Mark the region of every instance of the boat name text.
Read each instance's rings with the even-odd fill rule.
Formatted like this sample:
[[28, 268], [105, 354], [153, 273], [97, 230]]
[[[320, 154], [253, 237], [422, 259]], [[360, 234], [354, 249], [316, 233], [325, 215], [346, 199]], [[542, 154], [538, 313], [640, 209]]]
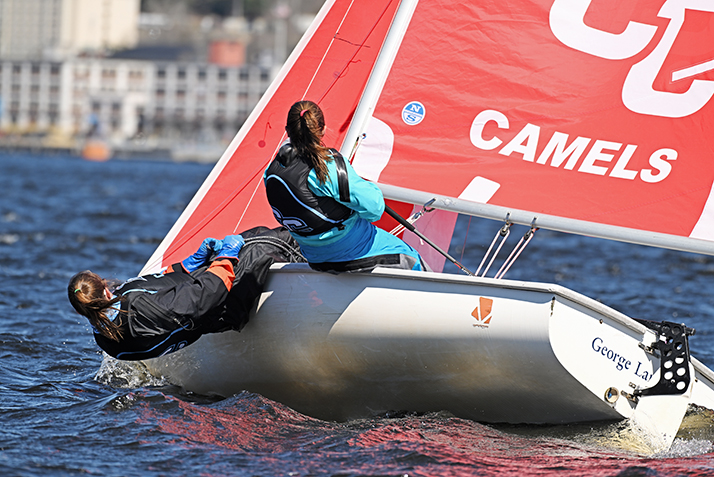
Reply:
[[[597, 336], [592, 342], [591, 346], [593, 350], [615, 364], [616, 369], [620, 371], [625, 370], [630, 370], [633, 364], [631, 360], [604, 345], [604, 340]], [[641, 369], [644, 364], [638, 361], [636, 369], [633, 371], [636, 376], [648, 382], [653, 376], [653, 373], [643, 369]]]
[[541, 132], [541, 126], [528, 123], [506, 144], [496, 135], [488, 139], [484, 137], [484, 129], [488, 123], [495, 123], [500, 130], [508, 130], [510, 126], [508, 118], [501, 112], [493, 110], [484, 110], [475, 117], [470, 130], [470, 139], [472, 144], [479, 149], [488, 151], [500, 148], [497, 153], [509, 157], [513, 154], [521, 154], [524, 161], [545, 165], [549, 162], [551, 167], [573, 170], [579, 172], [628, 180], [634, 180], [638, 178], [645, 183], [657, 183], [667, 178], [672, 169], [671, 161], [676, 161], [679, 152], [670, 148], [662, 148], [655, 151], [649, 156], [648, 163], [650, 167], [639, 170], [628, 169], [628, 165], [639, 146], [632, 144], [623, 145], [622, 143], [605, 140], [579, 136], [569, 143], [569, 135], [558, 131], [554, 131], [544, 148], [538, 149]]

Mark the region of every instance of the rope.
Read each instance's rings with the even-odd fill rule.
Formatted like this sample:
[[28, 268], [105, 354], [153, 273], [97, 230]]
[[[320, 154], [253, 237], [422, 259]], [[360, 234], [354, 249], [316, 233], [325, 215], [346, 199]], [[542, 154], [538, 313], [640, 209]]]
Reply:
[[261, 237], [253, 237], [245, 238], [245, 243], [244, 247], [248, 247], [249, 245], [262, 244], [268, 244], [280, 249], [289, 257], [290, 257], [291, 263], [303, 263], [307, 261], [301, 253], [300, 250], [293, 247], [288, 243], [281, 239], [276, 237], [265, 236]]

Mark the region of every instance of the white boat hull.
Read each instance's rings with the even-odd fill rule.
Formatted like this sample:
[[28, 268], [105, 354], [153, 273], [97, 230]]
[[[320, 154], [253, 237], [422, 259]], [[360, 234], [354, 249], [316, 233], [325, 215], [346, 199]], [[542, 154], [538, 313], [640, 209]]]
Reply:
[[[531, 423], [562, 423], [620, 419], [640, 416], [645, 428], [663, 408], [678, 427], [692, 396], [704, 407], [714, 408], [713, 373], [694, 359], [695, 377], [681, 395], [642, 396], [637, 403], [620, 394], [656, 385], [660, 374], [659, 359], [644, 351], [640, 345], [649, 346], [659, 337], [643, 325], [595, 301], [559, 286], [429, 273], [380, 269], [368, 274], [328, 274], [315, 272], [302, 264], [274, 265], [254, 316], [242, 331], [205, 335], [193, 345], [167, 356], [144, 362], [151, 372], [193, 392], [228, 396], [244, 390], [259, 393], [307, 415], [330, 420], [348, 420], [391, 410], [426, 411], [448, 410], [455, 415], [483, 422]], [[663, 433], [672, 434], [671, 423]]]

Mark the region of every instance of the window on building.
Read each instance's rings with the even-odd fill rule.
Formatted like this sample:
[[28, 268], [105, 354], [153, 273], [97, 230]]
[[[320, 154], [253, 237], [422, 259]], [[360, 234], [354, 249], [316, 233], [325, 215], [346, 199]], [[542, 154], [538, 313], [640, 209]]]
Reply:
[[58, 123], [59, 115], [59, 107], [57, 103], [50, 103], [49, 105], [48, 112], [48, 116], [50, 125], [54, 126]]

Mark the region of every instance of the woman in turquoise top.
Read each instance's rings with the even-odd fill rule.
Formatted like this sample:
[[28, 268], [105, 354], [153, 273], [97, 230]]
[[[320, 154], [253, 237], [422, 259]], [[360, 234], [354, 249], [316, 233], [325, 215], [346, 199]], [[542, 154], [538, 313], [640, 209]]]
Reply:
[[365, 271], [378, 266], [422, 270], [426, 269], [418, 253], [400, 239], [370, 223], [380, 219], [385, 207], [382, 193], [375, 184], [363, 180], [335, 149], [329, 149], [322, 144], [325, 127], [324, 117], [320, 107], [310, 101], [299, 101], [289, 109], [286, 128], [290, 141], [282, 146], [264, 174], [267, 196], [277, 220], [288, 229], [299, 244], [303, 254], [314, 269], [326, 271]]

